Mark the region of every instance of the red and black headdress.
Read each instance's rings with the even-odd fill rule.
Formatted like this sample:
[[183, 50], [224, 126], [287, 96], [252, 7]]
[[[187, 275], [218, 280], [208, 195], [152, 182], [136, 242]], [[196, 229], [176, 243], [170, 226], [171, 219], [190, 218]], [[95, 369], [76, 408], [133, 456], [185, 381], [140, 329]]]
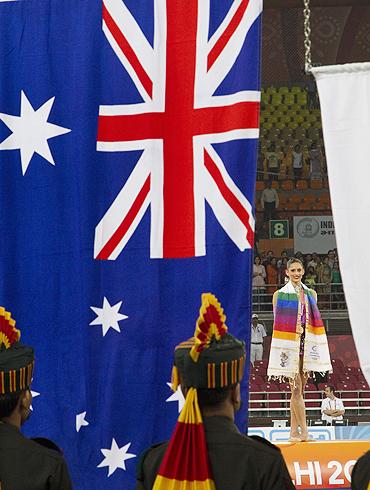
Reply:
[[19, 343], [20, 335], [20, 330], [15, 328], [16, 321], [11, 317], [11, 313], [0, 307], [0, 396], [6, 394], [19, 392], [29, 388], [31, 383], [34, 361], [34, 350], [30, 347]]

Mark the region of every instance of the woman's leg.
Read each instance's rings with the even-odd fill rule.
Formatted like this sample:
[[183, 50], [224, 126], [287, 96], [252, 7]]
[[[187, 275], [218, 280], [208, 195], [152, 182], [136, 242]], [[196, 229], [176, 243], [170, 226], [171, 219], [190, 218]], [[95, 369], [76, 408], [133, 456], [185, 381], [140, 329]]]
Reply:
[[304, 387], [306, 383], [307, 379], [307, 375], [304, 375], [302, 371], [302, 360], [300, 360], [300, 368], [299, 373], [296, 377], [295, 383], [290, 382], [291, 390], [291, 399], [290, 403], [291, 415], [291, 437], [295, 438], [299, 436], [298, 427], [302, 428], [301, 429], [301, 438], [305, 440], [308, 436], [308, 432], [306, 418], [306, 413], [304, 401], [303, 397]]
[[299, 416], [297, 402], [297, 397], [301, 390], [300, 383], [301, 385], [301, 380], [300, 376], [296, 376], [295, 383], [292, 381], [290, 381], [291, 396], [290, 403], [290, 417], [291, 421], [290, 423], [291, 427], [290, 438], [293, 439], [300, 439], [299, 426]]
[[308, 432], [306, 415], [306, 411], [304, 401], [304, 389], [307, 382], [308, 376], [308, 374], [304, 374], [302, 371], [302, 366], [300, 366], [300, 374], [302, 389], [302, 395], [303, 409], [302, 416], [301, 421], [302, 419], [301, 430], [301, 434], [302, 440], [304, 440], [308, 439]]

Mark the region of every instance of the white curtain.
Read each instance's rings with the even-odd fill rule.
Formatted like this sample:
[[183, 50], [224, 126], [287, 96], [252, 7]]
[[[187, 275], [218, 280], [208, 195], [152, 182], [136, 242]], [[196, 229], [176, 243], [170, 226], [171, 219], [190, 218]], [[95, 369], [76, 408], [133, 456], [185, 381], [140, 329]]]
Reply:
[[370, 384], [370, 63], [357, 63], [316, 68], [312, 70], [317, 83], [321, 106], [324, 138], [328, 169], [330, 190], [342, 278], [355, 342], [361, 366], [367, 380]]

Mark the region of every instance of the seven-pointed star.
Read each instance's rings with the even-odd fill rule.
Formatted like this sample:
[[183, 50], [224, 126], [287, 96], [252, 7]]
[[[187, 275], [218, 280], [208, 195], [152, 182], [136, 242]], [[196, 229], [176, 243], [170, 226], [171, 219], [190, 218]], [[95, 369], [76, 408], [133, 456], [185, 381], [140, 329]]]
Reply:
[[33, 156], [36, 152], [54, 166], [55, 163], [48, 144], [48, 139], [70, 132], [72, 130], [47, 122], [55, 99], [55, 97], [53, 97], [43, 104], [40, 108], [35, 111], [23, 91], [21, 93], [21, 105], [20, 116], [16, 116], [2, 113], [0, 113], [0, 118], [8, 127], [13, 132], [0, 145], [0, 150], [8, 150], [19, 149], [21, 155], [22, 173], [25, 174]]
[[87, 411], [86, 413], [86, 411], [76, 415], [76, 431], [79, 432], [81, 428], [81, 427], [90, 425], [88, 424], [90, 423], [86, 420], [85, 419]]
[[112, 328], [120, 333], [120, 328], [118, 322], [129, 317], [125, 315], [118, 312], [123, 302], [121, 301], [111, 306], [109, 302], [106, 297], [104, 297], [103, 304], [103, 308], [95, 307], [91, 306], [90, 308], [95, 312], [97, 316], [89, 325], [102, 325], [102, 331], [104, 337], [111, 327]]
[[[40, 393], [39, 392], [33, 391], [31, 390], [32, 399], [36, 398], [36, 397], [40, 396]], [[33, 411], [33, 407], [31, 403], [30, 409]], [[0, 488], [1, 490], [1, 486]]]
[[[166, 399], [166, 402], [172, 402], [177, 401], [178, 403], [178, 412], [180, 413], [185, 403], [185, 399], [181, 390], [181, 386], [179, 385], [177, 388], [177, 389], [170, 397]], [[169, 382], [167, 384], [172, 390], [172, 384]]]
[[108, 473], [108, 477], [115, 472], [118, 468], [126, 470], [125, 461], [132, 458], [136, 457], [136, 455], [127, 452], [131, 444], [130, 442], [124, 446], [119, 448], [114, 438], [112, 440], [111, 449], [100, 449], [105, 458], [97, 467], [99, 468], [107, 466], [109, 467]]

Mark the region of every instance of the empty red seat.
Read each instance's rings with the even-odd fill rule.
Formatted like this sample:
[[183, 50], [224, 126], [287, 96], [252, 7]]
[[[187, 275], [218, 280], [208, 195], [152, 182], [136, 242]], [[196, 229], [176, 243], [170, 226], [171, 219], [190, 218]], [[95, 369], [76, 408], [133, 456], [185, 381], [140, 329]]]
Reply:
[[354, 384], [340, 383], [338, 383], [337, 388], [337, 390], [342, 391], [346, 391], [355, 390], [356, 388]]
[[348, 375], [347, 373], [347, 375], [343, 375], [342, 378], [341, 377], [343, 383], [351, 384], [355, 384], [357, 381], [357, 376], [353, 374]]
[[332, 360], [332, 364], [334, 373], [338, 372], [342, 372], [344, 371], [344, 367], [343, 362], [341, 359], [337, 358]]
[[304, 390], [307, 391], [317, 391], [316, 385], [313, 384], [313, 383], [309, 383], [305, 385]]
[[[360, 397], [361, 401], [360, 403], [362, 407], [363, 406], [370, 407], [370, 391], [363, 391], [360, 393]], [[367, 399], [368, 400], [363, 400], [363, 399]]]
[[321, 406], [321, 394], [317, 392], [310, 391], [310, 392], [305, 393], [305, 403], [306, 407], [317, 408], [319, 409]]
[[355, 386], [356, 390], [361, 390], [359, 391], [368, 390], [369, 388], [369, 386], [366, 381], [357, 381], [356, 385]]
[[[358, 407], [358, 400], [357, 402], [358, 396], [358, 391], [343, 391], [341, 395], [341, 396], [343, 403], [345, 409], [351, 407]], [[347, 400], [347, 398], [356, 398], [356, 400], [350, 400], [352, 401]]]
[[264, 402], [263, 404], [264, 396], [266, 396], [262, 393], [250, 393], [249, 396], [250, 404], [250, 408], [264, 408]]
[[280, 391], [279, 387], [276, 383], [272, 382], [267, 382], [263, 384], [261, 384], [261, 390], [262, 388], [265, 392]]

